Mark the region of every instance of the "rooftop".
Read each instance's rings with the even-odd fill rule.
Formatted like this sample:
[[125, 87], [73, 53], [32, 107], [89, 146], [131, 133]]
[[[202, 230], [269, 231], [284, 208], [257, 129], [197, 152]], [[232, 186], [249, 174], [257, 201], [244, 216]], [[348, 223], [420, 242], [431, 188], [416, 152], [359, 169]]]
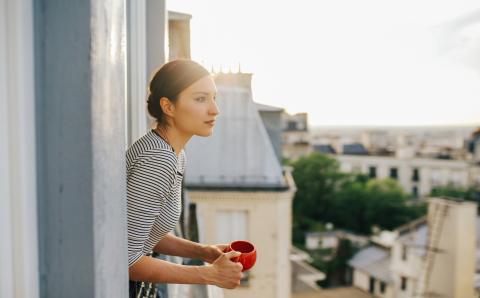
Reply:
[[185, 185], [187, 189], [250, 190], [283, 190], [288, 187], [283, 174], [281, 165], [277, 159], [265, 127], [253, 100], [250, 86], [243, 81], [245, 74], [217, 74], [216, 78], [218, 91], [217, 102], [220, 111], [212, 137], [193, 137], [186, 147], [188, 167], [186, 172]]
[[347, 263], [356, 269], [364, 271], [378, 279], [384, 281], [388, 283], [392, 281], [392, 278], [390, 270], [390, 254], [389, 250], [375, 245], [370, 246], [361, 250]]
[[258, 111], [263, 112], [283, 112], [284, 110], [283, 108], [271, 106], [258, 103], [256, 103], [256, 108], [257, 106]]

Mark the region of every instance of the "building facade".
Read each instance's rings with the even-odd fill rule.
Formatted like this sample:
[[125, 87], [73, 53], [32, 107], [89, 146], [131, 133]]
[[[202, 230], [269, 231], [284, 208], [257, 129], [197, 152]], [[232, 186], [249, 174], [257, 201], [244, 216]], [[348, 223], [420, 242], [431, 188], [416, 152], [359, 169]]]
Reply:
[[397, 180], [403, 188], [405, 192], [419, 197], [428, 196], [434, 187], [447, 186], [451, 185], [456, 187], [467, 188], [471, 186], [480, 186], [480, 166], [469, 161], [432, 159], [411, 157], [407, 158], [403, 158], [387, 156], [366, 156], [344, 155], [334, 155], [340, 164], [340, 169], [345, 172], [360, 173], [366, 174], [371, 178], [391, 178]]
[[292, 200], [296, 189], [290, 171], [281, 167], [260, 116], [252, 99], [250, 74], [239, 73], [235, 74], [216, 74], [216, 82], [218, 91], [217, 102], [220, 112], [213, 135], [207, 138], [194, 137], [187, 146], [188, 165], [185, 184], [190, 201], [195, 205], [198, 221], [199, 240], [203, 243], [228, 243], [234, 240], [248, 240], [256, 246], [258, 256], [256, 265], [248, 271], [240, 287], [233, 291], [225, 290], [224, 297], [246, 297], [285, 298], [290, 297], [291, 287], [291, 266], [289, 257], [291, 245], [291, 212]]
[[348, 263], [352, 267], [353, 285], [378, 297], [398, 298], [417, 297], [438, 297], [469, 298], [474, 297], [478, 287], [474, 282], [477, 277], [480, 245], [479, 240], [480, 221], [477, 215], [477, 205], [471, 202], [455, 201], [436, 198], [430, 200], [427, 217], [407, 224], [394, 231], [396, 237], [385, 242], [373, 241], [374, 244], [358, 252]]
[[294, 160], [299, 158], [299, 157], [307, 155], [313, 152], [308, 125], [308, 113], [300, 113], [292, 115], [287, 113], [283, 113], [283, 138], [282, 147], [283, 157], [290, 160]]

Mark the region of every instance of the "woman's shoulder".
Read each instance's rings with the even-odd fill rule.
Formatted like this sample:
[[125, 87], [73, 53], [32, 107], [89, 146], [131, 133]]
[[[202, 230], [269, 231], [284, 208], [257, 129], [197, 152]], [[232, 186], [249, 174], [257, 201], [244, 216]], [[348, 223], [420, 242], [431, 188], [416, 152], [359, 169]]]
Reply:
[[154, 132], [150, 131], [149, 132], [137, 140], [133, 145], [129, 147], [126, 153], [127, 163], [132, 162], [139, 159], [153, 159], [160, 158], [168, 160], [173, 164], [177, 164], [177, 157], [172, 149], [170, 145], [157, 136]]

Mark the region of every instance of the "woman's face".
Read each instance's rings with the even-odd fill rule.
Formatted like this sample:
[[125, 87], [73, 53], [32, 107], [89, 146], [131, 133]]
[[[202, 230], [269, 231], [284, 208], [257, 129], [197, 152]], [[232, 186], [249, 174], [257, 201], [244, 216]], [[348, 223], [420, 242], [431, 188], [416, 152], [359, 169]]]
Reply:
[[179, 95], [175, 104], [175, 110], [173, 120], [176, 128], [187, 134], [202, 136], [210, 136], [212, 133], [216, 118], [219, 113], [218, 107], [216, 103], [216, 96], [217, 90], [213, 78], [210, 76], [205, 76], [194, 83], [182, 91]]

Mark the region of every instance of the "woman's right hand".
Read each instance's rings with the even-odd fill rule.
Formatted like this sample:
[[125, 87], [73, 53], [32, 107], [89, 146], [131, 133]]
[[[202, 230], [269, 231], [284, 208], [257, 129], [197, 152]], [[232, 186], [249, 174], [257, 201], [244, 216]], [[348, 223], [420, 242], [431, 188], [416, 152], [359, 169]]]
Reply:
[[242, 253], [235, 251], [231, 251], [227, 253], [222, 253], [209, 267], [211, 268], [213, 284], [220, 287], [229, 289], [233, 289], [240, 285], [240, 280], [242, 277], [242, 271], [243, 267], [241, 263], [231, 261], [232, 258], [238, 257]]

